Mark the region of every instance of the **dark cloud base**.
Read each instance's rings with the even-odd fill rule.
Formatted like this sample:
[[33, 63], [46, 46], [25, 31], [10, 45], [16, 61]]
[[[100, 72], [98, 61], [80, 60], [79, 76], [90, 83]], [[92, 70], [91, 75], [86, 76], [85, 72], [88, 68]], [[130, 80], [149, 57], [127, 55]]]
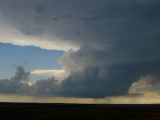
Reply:
[[[3, 94], [16, 94], [29, 95], [45, 97], [53, 96], [72, 97], [83, 97], [100, 98], [108, 96], [112, 96], [127, 95], [130, 87], [132, 83], [139, 79], [140, 76], [144, 75], [144, 76], [152, 73], [152, 74], [159, 70], [160, 65], [155, 61], [155, 64], [149, 63], [151, 62], [136, 64], [115, 64], [110, 67], [108, 71], [108, 75], [107, 79], [101, 79], [98, 75], [100, 71], [98, 67], [94, 66], [90, 66], [84, 69], [83, 71], [79, 72], [75, 72], [73, 73], [60, 84], [58, 84], [57, 80], [53, 78], [39, 80], [34, 84], [31, 86], [28, 84], [29, 80], [29, 73], [24, 70], [23, 66], [17, 66], [16, 68], [17, 70], [14, 77], [12, 77], [9, 79], [1, 79], [0, 82], [0, 93]], [[156, 82], [158, 82], [157, 76], [156, 78]]]

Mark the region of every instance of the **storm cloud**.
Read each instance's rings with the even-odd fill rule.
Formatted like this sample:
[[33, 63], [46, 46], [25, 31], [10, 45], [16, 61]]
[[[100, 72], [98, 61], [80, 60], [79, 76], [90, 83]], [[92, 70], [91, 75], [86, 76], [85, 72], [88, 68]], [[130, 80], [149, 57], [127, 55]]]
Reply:
[[63, 81], [63, 89], [64, 95], [68, 96], [85, 97], [89, 96], [90, 97], [102, 97], [109, 96], [126, 95], [128, 94], [131, 84], [136, 81], [142, 76], [153, 74], [159, 71], [160, 66], [159, 64], [159, 60], [151, 60], [141, 59], [146, 56], [139, 58], [135, 56], [128, 56], [128, 60], [126, 59], [119, 61], [118, 56], [116, 61], [113, 56], [117, 54], [112, 51], [112, 55], [104, 55], [104, 51], [98, 52], [100, 51], [88, 50], [92, 53], [89, 54], [84, 48], [72, 53], [69, 53], [66, 57], [66, 53], [61, 59], [61, 62], [64, 64], [65, 68], [70, 70], [71, 74], [68, 78]]
[[[9, 27], [15, 29], [15, 31], [11, 29], [10, 30], [5, 26], [4, 27], [3, 31], [7, 29], [10, 34], [14, 32], [13, 40], [8, 41], [3, 40], [2, 42], [12, 42], [16, 44], [22, 44], [22, 38], [23, 40], [23, 44], [29, 45], [31, 44], [37, 46], [39, 41], [39, 46], [47, 49], [47, 44], [40, 44], [43, 43], [57, 43], [56, 45], [60, 47], [59, 49], [64, 49], [67, 45], [68, 47], [66, 50], [73, 47], [73, 48], [86, 45], [92, 45], [92, 46], [105, 49], [113, 45], [118, 44], [124, 45], [131, 49], [133, 49], [133, 45], [131, 48], [128, 46], [133, 44], [131, 43], [137, 43], [137, 47], [142, 45], [148, 47], [149, 44], [145, 45], [144, 43], [149, 43], [152, 41], [158, 42], [157, 40], [159, 37], [158, 32], [159, 34], [159, 4], [160, 4], [158, 0], [151, 1], [147, 0], [129, 0], [131, 1], [124, 0], [120, 1], [116, 0], [113, 1], [109, 0], [87, 0], [83, 1], [75, 0], [71, 0], [67, 1], [63, 0], [45, 0], [47, 1], [40, 0], [36, 1], [28, 0], [18, 0], [14, 1], [8, 0], [1, 0], [0, 8], [1, 18], [1, 22]], [[48, 45], [48, 49], [55, 49], [51, 48], [52, 44]], [[57, 44], [61, 42], [61, 45]], [[37, 41], [38, 37], [39, 38], [38, 42]], [[16, 37], [20, 37], [17, 39]]]
[[24, 68], [23, 66], [19, 65], [20, 66], [16, 66], [16, 71], [14, 76], [9, 79], [0, 79], [0, 94], [15, 94], [26, 95], [43, 96], [52, 96], [56, 95], [59, 89], [58, 88], [58, 83], [55, 79], [54, 77], [46, 79], [41, 79], [36, 82], [37, 83], [31, 84], [29, 83], [31, 82], [29, 78], [30, 76], [30, 72], [27, 72]]
[[16, 71], [14, 76], [9, 79], [0, 79], [0, 93], [3, 94], [30, 94], [31, 89], [28, 83], [29, 81], [29, 77], [30, 73], [25, 71], [24, 67], [22, 66], [14, 66], [16, 67]]
[[[138, 81], [141, 76], [151, 75], [157, 73], [160, 69], [160, 13], [160, 1], [156, 0], [120, 0], [84, 0], [86, 1], [74, 0], [17, 0], [13, 1], [9, 0], [0, 0], [0, 25], [2, 26], [0, 29], [0, 42], [5, 43], [10, 43], [18, 45], [31, 45], [40, 47], [46, 49], [63, 50], [65, 51], [64, 55], [60, 58], [59, 62], [64, 70], [70, 73], [70, 75], [62, 81], [61, 85], [49, 86], [54, 81], [47, 80], [45, 84], [43, 80], [36, 83], [40, 89], [41, 84], [43, 84], [42, 88], [45, 94], [51, 94], [59, 96], [84, 97], [99, 97], [123, 95], [127, 94], [134, 82]], [[12, 79], [19, 79], [16, 75]], [[54, 90], [56, 87], [58, 91]], [[46, 85], [45, 90], [43, 87]]]

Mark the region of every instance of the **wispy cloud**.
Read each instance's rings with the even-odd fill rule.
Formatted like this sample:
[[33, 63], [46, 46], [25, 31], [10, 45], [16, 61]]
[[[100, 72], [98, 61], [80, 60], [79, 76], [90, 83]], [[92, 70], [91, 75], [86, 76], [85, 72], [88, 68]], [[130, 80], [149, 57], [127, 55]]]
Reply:
[[52, 70], [35, 70], [31, 71], [31, 74], [40, 75], [46, 75], [52, 77], [53, 77], [54, 75], [55, 79], [59, 80], [63, 80], [69, 76], [69, 73], [67, 71], [60, 69], [59, 70], [57, 69], [53, 70], [55, 69], [50, 69]]

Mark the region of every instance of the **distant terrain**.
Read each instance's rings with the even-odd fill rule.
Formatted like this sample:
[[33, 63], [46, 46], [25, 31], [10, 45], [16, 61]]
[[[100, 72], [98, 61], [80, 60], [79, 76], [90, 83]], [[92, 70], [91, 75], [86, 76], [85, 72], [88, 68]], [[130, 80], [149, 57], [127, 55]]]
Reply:
[[90, 120], [110, 120], [114, 119], [121, 120], [159, 120], [160, 118], [160, 105], [112, 105], [92, 104], [61, 104], [51, 103], [53, 104], [46, 103], [40, 104], [42, 103], [0, 103], [0, 119], [19, 119], [24, 120], [22, 119], [35, 120], [85, 120], [83, 119]]

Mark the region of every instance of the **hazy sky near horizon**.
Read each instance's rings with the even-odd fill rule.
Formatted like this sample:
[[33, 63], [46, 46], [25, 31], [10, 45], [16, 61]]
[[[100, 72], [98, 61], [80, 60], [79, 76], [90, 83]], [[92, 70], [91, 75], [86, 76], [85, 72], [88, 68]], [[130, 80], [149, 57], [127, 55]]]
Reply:
[[132, 99], [135, 95], [139, 99], [145, 95], [150, 95], [159, 96], [160, 88], [159, 74], [160, 70], [160, 1], [158, 0], [104, 0], [22, 0], [0, 0], [0, 84], [0, 94], [16, 94], [37, 96], [66, 97], [91, 98], [101, 98], [115, 96], [115, 97], [122, 96], [128, 97], [131, 93]]

